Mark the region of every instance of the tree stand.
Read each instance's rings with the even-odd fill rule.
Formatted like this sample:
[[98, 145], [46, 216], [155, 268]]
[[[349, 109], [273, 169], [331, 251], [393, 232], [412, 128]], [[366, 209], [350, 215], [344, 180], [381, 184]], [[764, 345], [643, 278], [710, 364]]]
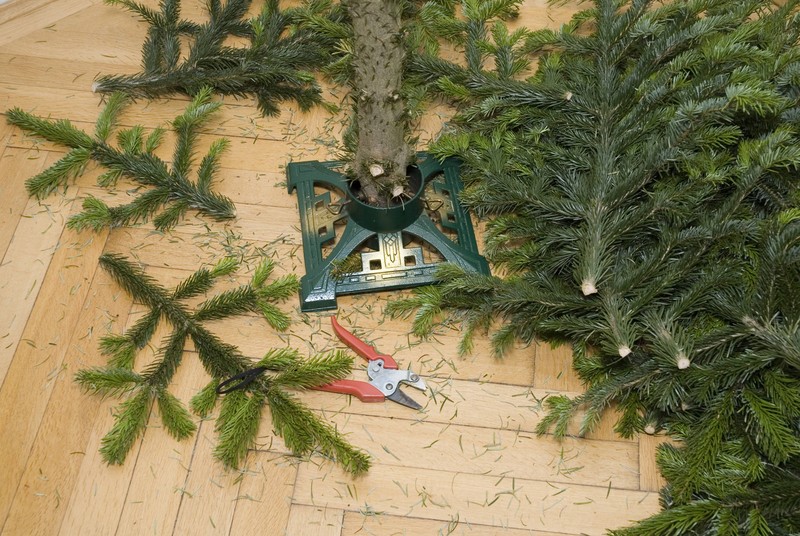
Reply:
[[[434, 283], [436, 268], [444, 262], [453, 263], [469, 271], [489, 274], [488, 262], [478, 252], [474, 231], [468, 213], [456, 200], [461, 188], [458, 160], [448, 159], [442, 164], [425, 152], [417, 154], [417, 164], [409, 169], [410, 184], [417, 185], [417, 192], [410, 200], [387, 208], [370, 206], [356, 198], [345, 175], [337, 170], [342, 163], [312, 161], [287, 164], [288, 192], [297, 191], [306, 273], [301, 279], [301, 311], [308, 312], [337, 309], [336, 296], [407, 288]], [[364, 248], [371, 251], [361, 252], [361, 270], [337, 275], [331, 271]], [[436, 262], [425, 262], [422, 247], [406, 247], [415, 236], [429, 245], [445, 260]], [[427, 214], [426, 207], [430, 211], [438, 213], [441, 227], [455, 234], [455, 241], [442, 231]], [[337, 226], [347, 220], [337, 242]], [[331, 195], [335, 189], [342, 195], [335, 202]], [[335, 244], [326, 256], [324, 250]]]

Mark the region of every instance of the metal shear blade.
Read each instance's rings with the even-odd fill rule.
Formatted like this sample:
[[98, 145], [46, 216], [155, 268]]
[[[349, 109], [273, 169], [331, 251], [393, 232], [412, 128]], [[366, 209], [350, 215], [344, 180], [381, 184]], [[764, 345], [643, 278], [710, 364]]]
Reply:
[[422, 409], [422, 406], [414, 400], [408, 396], [404, 394], [401, 390], [397, 389], [395, 392], [387, 396], [386, 398], [412, 409], [418, 410]]

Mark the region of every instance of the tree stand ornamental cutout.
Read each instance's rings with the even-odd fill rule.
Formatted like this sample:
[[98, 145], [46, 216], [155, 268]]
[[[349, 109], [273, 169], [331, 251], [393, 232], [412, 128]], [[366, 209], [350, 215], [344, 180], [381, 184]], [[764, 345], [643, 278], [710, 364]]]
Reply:
[[[466, 270], [489, 274], [488, 262], [478, 252], [474, 231], [468, 213], [456, 200], [462, 188], [458, 160], [448, 159], [443, 164], [425, 153], [417, 153], [417, 164], [408, 169], [409, 182], [418, 192], [410, 199], [389, 207], [372, 206], [360, 200], [346, 175], [338, 169], [341, 163], [312, 161], [287, 164], [288, 192], [297, 191], [306, 273], [301, 279], [301, 309], [306, 312], [336, 309], [336, 295], [341, 295], [407, 288], [436, 282], [435, 271], [443, 261], [426, 261], [423, 257], [423, 246], [405, 247], [420, 239], [437, 251], [444, 261], [458, 265]], [[360, 270], [337, 274], [337, 269], [355, 256], [360, 255]], [[337, 227], [343, 223], [344, 228], [337, 238]], [[434, 213], [439, 226], [435, 224], [429, 213]], [[455, 241], [447, 235], [455, 233]]]

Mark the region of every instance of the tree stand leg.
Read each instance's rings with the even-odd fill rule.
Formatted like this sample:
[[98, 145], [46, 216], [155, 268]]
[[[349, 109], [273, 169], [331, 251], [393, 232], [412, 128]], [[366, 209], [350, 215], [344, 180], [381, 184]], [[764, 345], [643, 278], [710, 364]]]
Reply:
[[[462, 188], [458, 161], [449, 159], [442, 163], [424, 153], [417, 153], [417, 164], [421, 177], [421, 193], [430, 205], [435, 203], [442, 227], [456, 232], [455, 242], [440, 230], [424, 210], [413, 212], [413, 199], [408, 206], [387, 209], [402, 214], [383, 217], [363, 216], [363, 212], [378, 209], [354, 207], [352, 200], [343, 207], [349, 188], [345, 175], [335, 170], [341, 163], [313, 161], [287, 164], [288, 191], [297, 191], [306, 273], [301, 279], [301, 311], [308, 312], [329, 310], [337, 308], [336, 297], [342, 295], [408, 288], [436, 282], [435, 273], [441, 262], [424, 262], [422, 247], [405, 247], [404, 237], [417, 237], [436, 249], [446, 262], [455, 264], [468, 271], [489, 274], [488, 263], [478, 252], [471, 221], [466, 211], [456, 200]], [[361, 270], [336, 276], [331, 273], [335, 267], [360, 249], [368, 240], [376, 251], [361, 252]], [[322, 250], [336, 239], [336, 224], [347, 220], [336, 246], [325, 256]], [[331, 195], [331, 189], [340, 191], [342, 197], [334, 202]], [[322, 194], [315, 191], [315, 185], [324, 188]], [[391, 224], [400, 221], [399, 230]]]

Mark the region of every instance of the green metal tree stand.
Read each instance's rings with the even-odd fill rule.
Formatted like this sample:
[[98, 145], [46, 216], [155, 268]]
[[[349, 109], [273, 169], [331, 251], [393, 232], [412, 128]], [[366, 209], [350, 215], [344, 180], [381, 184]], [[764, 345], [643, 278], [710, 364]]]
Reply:
[[[417, 164], [410, 169], [410, 178], [419, 185], [418, 194], [400, 205], [384, 208], [367, 205], [354, 196], [345, 177], [338, 169], [342, 163], [310, 161], [287, 164], [288, 192], [297, 191], [306, 273], [301, 279], [301, 311], [308, 312], [331, 310], [337, 307], [336, 297], [342, 295], [408, 288], [435, 282], [435, 272], [440, 262], [425, 262], [421, 247], [406, 247], [406, 239], [417, 237], [431, 246], [447, 261], [470, 271], [489, 274], [488, 262], [478, 252], [474, 231], [468, 213], [456, 200], [462, 188], [457, 159], [448, 159], [441, 163], [424, 152], [417, 155]], [[331, 274], [334, 268], [354, 253], [363, 250], [366, 243], [371, 251], [361, 252], [361, 270], [336, 276]], [[456, 234], [453, 240], [439, 228], [425, 210], [438, 213], [441, 227]], [[337, 228], [345, 222], [337, 243], [325, 257], [324, 248], [336, 241]], [[341, 197], [334, 201], [331, 194], [338, 191]]]

